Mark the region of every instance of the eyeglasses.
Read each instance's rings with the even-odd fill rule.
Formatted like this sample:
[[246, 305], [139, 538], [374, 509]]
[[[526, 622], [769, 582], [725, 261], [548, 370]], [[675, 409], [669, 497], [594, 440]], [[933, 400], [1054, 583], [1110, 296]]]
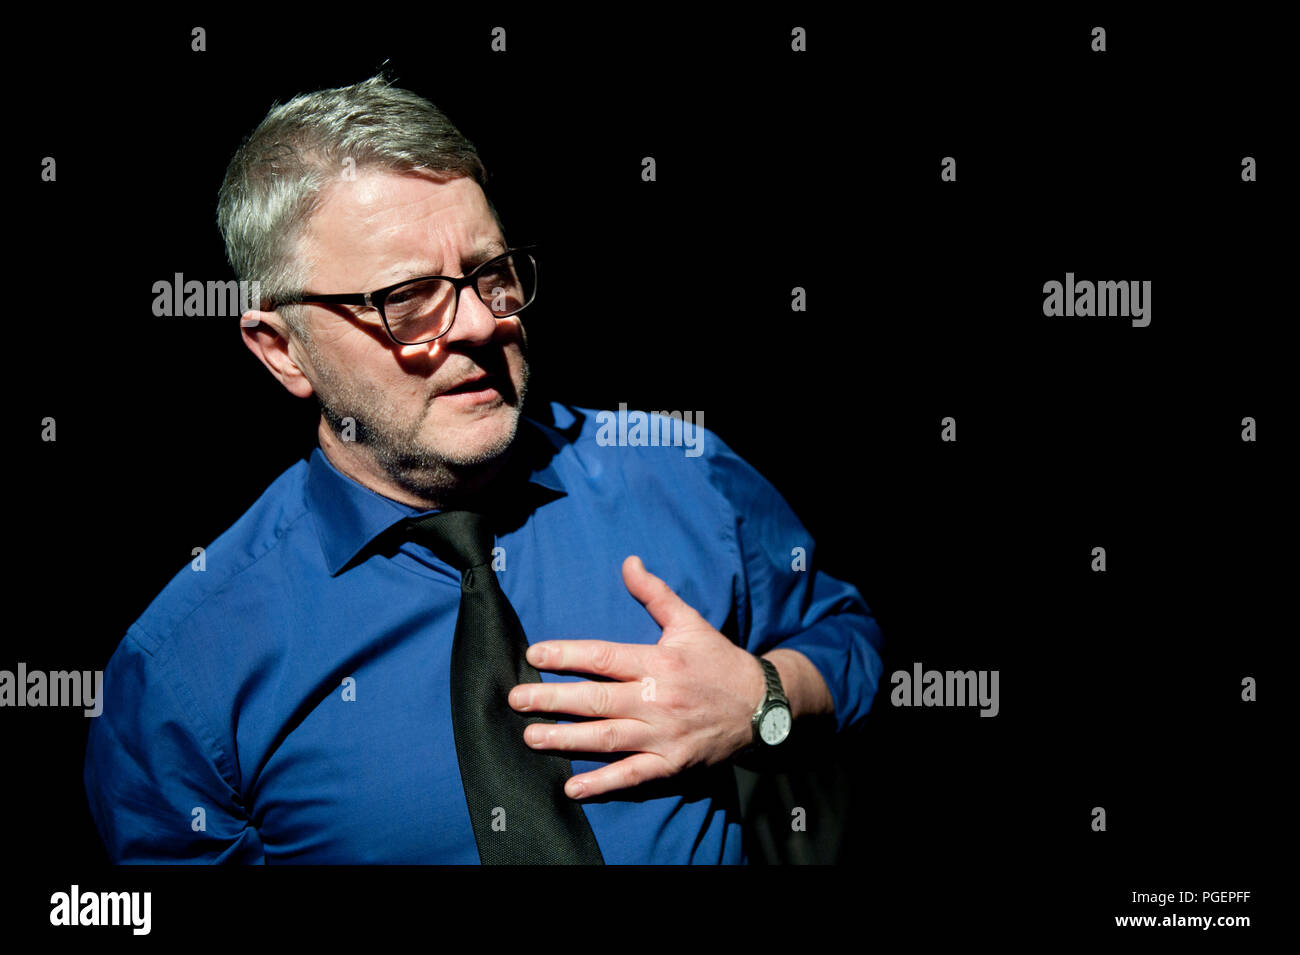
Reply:
[[411, 279], [370, 292], [346, 294], [316, 294], [308, 292], [297, 298], [271, 302], [269, 310], [292, 304], [345, 304], [376, 309], [391, 339], [398, 344], [422, 344], [441, 337], [451, 330], [462, 289], [471, 286], [485, 306], [499, 319], [515, 315], [533, 302], [536, 298], [538, 270], [532, 251], [534, 244], [510, 250], [477, 266], [463, 277], [429, 276]]

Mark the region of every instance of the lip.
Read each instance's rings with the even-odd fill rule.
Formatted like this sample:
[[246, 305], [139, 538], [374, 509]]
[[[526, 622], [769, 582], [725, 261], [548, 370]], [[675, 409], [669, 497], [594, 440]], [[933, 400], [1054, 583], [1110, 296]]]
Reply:
[[471, 378], [467, 379], [453, 386], [455, 393], [444, 392], [435, 397], [470, 403], [492, 400], [501, 396], [494, 384], [495, 380], [491, 375], [483, 374]]

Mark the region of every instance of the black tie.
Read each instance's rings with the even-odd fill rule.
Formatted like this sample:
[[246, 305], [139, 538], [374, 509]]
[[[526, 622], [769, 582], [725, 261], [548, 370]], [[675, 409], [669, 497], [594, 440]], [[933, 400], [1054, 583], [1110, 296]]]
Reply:
[[485, 864], [601, 864], [605, 863], [582, 807], [562, 791], [573, 771], [563, 752], [533, 750], [523, 739], [524, 728], [531, 723], [554, 723], [549, 719], [517, 712], [508, 704], [508, 693], [516, 684], [541, 682], [539, 672], [524, 658], [528, 639], [491, 566], [494, 536], [483, 514], [462, 510], [446, 511], [409, 522], [411, 537], [461, 571], [461, 596], [453, 644], [450, 681], [453, 730], [461, 776], [481, 862]]

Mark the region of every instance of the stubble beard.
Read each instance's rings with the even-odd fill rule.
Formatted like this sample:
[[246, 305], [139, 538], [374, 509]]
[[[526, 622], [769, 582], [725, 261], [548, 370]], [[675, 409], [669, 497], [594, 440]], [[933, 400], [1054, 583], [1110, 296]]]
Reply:
[[[337, 439], [362, 449], [396, 485], [421, 498], [444, 503], [460, 492], [475, 490], [486, 473], [509, 450], [515, 439], [530, 373], [526, 358], [522, 359], [521, 376], [514, 403], [504, 405], [510, 410], [509, 425], [498, 439], [475, 450], [458, 454], [454, 449], [437, 449], [418, 436], [428, 406], [407, 421], [403, 416], [409, 415], [370, 382], [361, 383], [340, 373], [311, 346], [307, 346], [319, 380], [313, 390], [322, 414]], [[351, 419], [352, 439], [345, 439], [344, 432], [350, 423], [344, 419]]]

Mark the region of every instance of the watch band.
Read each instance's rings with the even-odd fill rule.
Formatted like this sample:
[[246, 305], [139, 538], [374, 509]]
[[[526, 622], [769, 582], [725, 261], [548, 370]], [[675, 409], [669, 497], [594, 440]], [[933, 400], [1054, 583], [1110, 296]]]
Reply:
[[759, 705], [754, 716], [760, 715], [768, 702], [775, 700], [789, 706], [788, 699], [784, 693], [777, 668], [771, 661], [759, 656], [758, 661], [763, 667], [766, 685], [766, 695], [764, 699]]
[[778, 670], [772, 662], [762, 657], [755, 655], [763, 670], [765, 681], [765, 694], [752, 715], [751, 723], [753, 732], [753, 739], [747, 751], [766, 748], [760, 732], [763, 714], [775, 706], [782, 706], [790, 713], [789, 701], [783, 690]]

